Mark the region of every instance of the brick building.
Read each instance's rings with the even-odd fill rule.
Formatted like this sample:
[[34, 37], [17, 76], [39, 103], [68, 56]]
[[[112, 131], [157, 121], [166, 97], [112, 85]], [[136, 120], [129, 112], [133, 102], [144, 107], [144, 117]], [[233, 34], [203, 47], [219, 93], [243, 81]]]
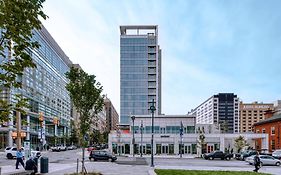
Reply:
[[[281, 114], [276, 114], [271, 117], [264, 120], [256, 123], [253, 125], [255, 133], [267, 133], [268, 135], [268, 140], [269, 150], [263, 150], [265, 151], [269, 151], [270, 153], [278, 149], [281, 149]], [[261, 147], [261, 141], [260, 139], [256, 139], [256, 149], [260, 151], [264, 151], [260, 149]]]

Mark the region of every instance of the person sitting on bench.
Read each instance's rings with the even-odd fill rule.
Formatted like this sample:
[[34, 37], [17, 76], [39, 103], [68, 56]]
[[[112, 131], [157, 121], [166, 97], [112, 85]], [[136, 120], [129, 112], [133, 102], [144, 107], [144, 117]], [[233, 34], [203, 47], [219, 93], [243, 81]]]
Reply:
[[25, 170], [33, 170], [33, 174], [32, 172], [31, 175], [35, 175], [36, 174], [38, 170], [37, 171], [37, 166], [35, 160], [32, 158], [30, 158], [30, 159], [26, 161], [26, 165]]

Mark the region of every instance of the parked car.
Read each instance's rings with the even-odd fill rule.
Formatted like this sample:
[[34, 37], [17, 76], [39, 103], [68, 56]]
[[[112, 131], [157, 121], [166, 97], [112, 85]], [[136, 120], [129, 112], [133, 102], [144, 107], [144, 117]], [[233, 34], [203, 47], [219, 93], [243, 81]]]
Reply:
[[[271, 165], [280, 166], [281, 162], [281, 161], [277, 159], [272, 156], [266, 155], [259, 155], [259, 157], [261, 161], [261, 165]], [[254, 163], [254, 159], [255, 155], [253, 155], [251, 156], [246, 158], [246, 162], [247, 162], [251, 165], [255, 164]]]
[[101, 160], [111, 160], [113, 162], [117, 160], [117, 157], [113, 154], [105, 150], [94, 150], [90, 152], [89, 157], [90, 162], [93, 158], [94, 161]]
[[78, 148], [74, 145], [71, 145], [66, 148], [69, 150], [73, 150]]
[[[6, 156], [8, 159], [12, 159], [16, 157], [17, 147], [6, 147], [5, 152]], [[31, 156], [33, 157], [37, 157], [38, 159], [41, 155], [41, 152], [39, 151], [37, 151], [31, 150]], [[22, 150], [23, 155], [25, 155], [25, 152], [24, 147], [21, 148]]]
[[224, 153], [221, 151], [215, 151], [213, 152], [204, 154], [203, 156], [206, 160], [210, 159], [212, 160], [218, 158], [222, 160], [227, 159], [225, 160], [230, 160], [233, 156], [233, 154], [230, 154]]
[[51, 147], [51, 149], [54, 153], [54, 151], [60, 151], [58, 152], [62, 151], [66, 151], [67, 149], [67, 147], [63, 145], [58, 145]]
[[281, 150], [277, 150], [273, 152], [272, 155], [274, 158], [279, 159], [281, 160]]
[[238, 160], [243, 160], [243, 161], [248, 157], [253, 156], [251, 155], [256, 155], [257, 153], [257, 151], [255, 150], [248, 150], [241, 152], [241, 153], [236, 155], [235, 158]]

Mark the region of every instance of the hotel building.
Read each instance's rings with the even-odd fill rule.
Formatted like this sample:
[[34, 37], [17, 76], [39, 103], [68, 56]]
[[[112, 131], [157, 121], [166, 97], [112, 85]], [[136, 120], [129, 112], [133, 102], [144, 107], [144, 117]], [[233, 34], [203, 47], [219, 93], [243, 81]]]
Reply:
[[256, 102], [250, 103], [246, 103], [240, 102], [240, 132], [253, 132], [253, 128], [254, 123], [256, 123], [266, 119], [265, 112], [268, 110], [273, 110], [273, 104], [269, 103], [260, 103]]
[[214, 124], [221, 132], [226, 133], [239, 133], [239, 99], [236, 94], [230, 93], [220, 93], [216, 95], [214, 95], [201, 104], [193, 110], [192, 109], [191, 114], [196, 116], [196, 124]]
[[149, 113], [150, 102], [154, 99], [156, 103], [156, 109], [155, 114], [161, 114], [161, 50], [158, 44], [158, 26], [154, 25], [147, 25], [143, 26], [141, 25], [139, 26], [120, 26], [120, 91], [120, 124], [128, 124], [130, 121], [130, 115], [148, 115]]

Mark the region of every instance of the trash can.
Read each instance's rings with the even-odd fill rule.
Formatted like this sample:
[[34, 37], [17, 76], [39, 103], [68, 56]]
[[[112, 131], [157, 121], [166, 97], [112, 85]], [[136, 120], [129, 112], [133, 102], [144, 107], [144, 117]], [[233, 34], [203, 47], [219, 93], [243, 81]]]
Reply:
[[40, 162], [40, 173], [48, 173], [48, 157], [41, 157]]

